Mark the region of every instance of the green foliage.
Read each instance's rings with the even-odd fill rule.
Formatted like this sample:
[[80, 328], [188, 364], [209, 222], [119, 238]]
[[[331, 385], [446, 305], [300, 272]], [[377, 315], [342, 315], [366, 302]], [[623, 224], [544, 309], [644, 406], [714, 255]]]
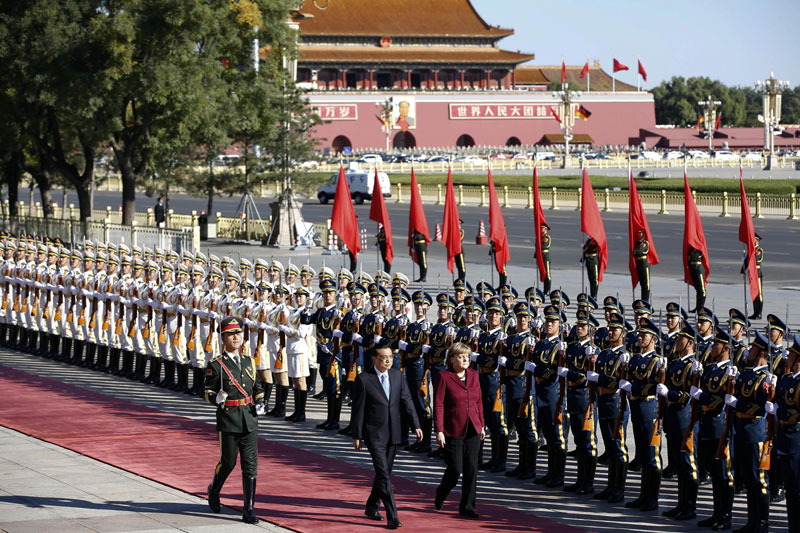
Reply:
[[[558, 80], [554, 80], [549, 83], [546, 90], [549, 91], [562, 91], [562, 83]], [[583, 89], [579, 85], [572, 81], [567, 81], [568, 88], [572, 91], [580, 91]]]

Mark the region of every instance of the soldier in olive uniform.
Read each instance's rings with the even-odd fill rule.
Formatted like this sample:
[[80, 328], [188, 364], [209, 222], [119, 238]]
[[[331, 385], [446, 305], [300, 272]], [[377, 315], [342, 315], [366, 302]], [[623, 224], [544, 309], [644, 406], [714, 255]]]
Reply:
[[634, 257], [637, 274], [641, 289], [641, 300], [650, 301], [650, 265], [648, 257], [650, 244], [646, 237], [646, 233], [641, 230], [637, 232], [637, 239], [634, 246]]
[[429, 293], [422, 291], [415, 291], [412, 296], [414, 306], [415, 320], [409, 323], [405, 330], [405, 339], [398, 342], [401, 352], [405, 352], [404, 365], [407, 381], [417, 413], [421, 428], [423, 432], [423, 438], [411, 450], [417, 453], [427, 453], [431, 451], [430, 441], [433, 421], [432, 416], [431, 403], [427, 396], [423, 396], [419, 393], [424, 375], [423, 347], [428, 343], [428, 336], [431, 329], [431, 325], [426, 317], [427, 311], [433, 301]]
[[595, 300], [597, 298], [599, 283], [599, 269], [598, 244], [595, 239], [590, 237], [583, 245], [582, 262], [589, 282], [590, 294]]
[[383, 270], [387, 273], [391, 273], [391, 262], [388, 261], [387, 254], [387, 239], [384, 226], [381, 223], [377, 235], [377, 241], [380, 251], [382, 261], [384, 266]]
[[414, 260], [417, 264], [419, 268], [419, 277], [414, 282], [426, 282], [427, 270], [427, 241], [425, 235], [415, 230], [412, 236], [414, 252]]
[[549, 226], [546, 224], [542, 224], [540, 230], [540, 237], [539, 242], [544, 265], [544, 278], [542, 291], [546, 294], [550, 293], [552, 278], [551, 280], [550, 257], [551, 237], [549, 234]]
[[460, 253], [454, 256], [454, 260], [458, 273], [457, 279], [461, 280], [465, 280], [466, 274], [466, 269], [463, 249], [463, 245], [464, 237], [465, 233], [463, 227], [463, 219], [459, 219], [459, 226], [460, 238], [462, 246]]
[[[753, 314], [748, 318], [753, 319], [761, 319], [763, 307], [763, 294], [762, 290], [763, 282], [762, 264], [764, 255], [763, 249], [760, 245], [761, 236], [756, 233], [755, 236], [755, 249], [754, 253], [756, 261], [756, 265], [758, 277], [758, 295], [753, 302]], [[742, 274], [745, 271], [746, 265], [742, 266]]]
[[253, 358], [239, 354], [242, 343], [242, 323], [240, 319], [232, 317], [223, 320], [220, 326], [220, 332], [224, 346], [224, 353], [210, 361], [205, 372], [204, 396], [207, 402], [217, 407], [216, 420], [219, 435], [221, 452], [212, 483], [208, 488], [209, 507], [216, 513], [220, 512], [219, 495], [225, 481], [236, 464], [237, 453], [241, 459], [244, 499], [243, 522], [254, 524], [259, 522], [254, 510], [257, 469], [258, 427], [257, 415], [265, 413], [261, 383], [256, 377], [256, 368]]
[[696, 292], [696, 306], [688, 312], [694, 313], [701, 309], [705, 304], [706, 294], [705, 276], [706, 276], [705, 268], [703, 264], [703, 252], [690, 246], [689, 245], [687, 257], [688, 267], [691, 279], [691, 283]]

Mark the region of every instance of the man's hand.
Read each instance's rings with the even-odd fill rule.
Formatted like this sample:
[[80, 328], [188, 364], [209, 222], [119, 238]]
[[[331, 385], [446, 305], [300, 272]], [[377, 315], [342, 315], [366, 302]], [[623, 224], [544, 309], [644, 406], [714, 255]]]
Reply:
[[259, 402], [256, 406], [256, 412], [257, 416], [265, 416], [267, 411], [266, 412], [266, 407], [264, 403], [263, 402]]
[[482, 428], [481, 431], [480, 436], [480, 440], [483, 441], [485, 440], [486, 433], [485, 432], [485, 428]]
[[437, 433], [436, 438], [437, 445], [441, 448], [444, 448], [446, 443], [446, 439], [444, 433], [440, 431], [440, 432]]
[[216, 398], [215, 400], [218, 405], [224, 404], [224, 403], [228, 396], [228, 393], [224, 391], [221, 391], [217, 393]]
[[417, 438], [417, 442], [421, 442], [421, 441], [423, 437], [423, 433], [422, 429], [418, 428], [415, 431], [416, 436]]
[[355, 450], [360, 451], [362, 448], [363, 441], [360, 439], [354, 439], [353, 441], [353, 445]]

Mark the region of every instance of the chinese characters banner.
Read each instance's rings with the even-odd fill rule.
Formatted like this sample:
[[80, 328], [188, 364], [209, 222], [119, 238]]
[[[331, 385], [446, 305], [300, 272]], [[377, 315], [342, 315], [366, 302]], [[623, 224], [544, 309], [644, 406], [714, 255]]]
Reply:
[[324, 120], [357, 120], [357, 104], [319, 104], [312, 109]]
[[553, 119], [553, 115], [550, 108], [558, 104], [543, 104], [539, 103], [535, 104], [494, 104], [472, 103], [461, 103], [455, 104], [451, 103], [449, 106], [449, 116], [450, 120], [468, 119], [472, 120], [477, 119]]

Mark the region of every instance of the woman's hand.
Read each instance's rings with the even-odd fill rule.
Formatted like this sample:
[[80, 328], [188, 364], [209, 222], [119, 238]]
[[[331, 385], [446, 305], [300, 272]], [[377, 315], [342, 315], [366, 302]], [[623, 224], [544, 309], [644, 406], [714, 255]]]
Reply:
[[483, 428], [481, 429], [480, 438], [482, 442], [484, 440], [486, 435], [485, 432], [485, 428]]
[[444, 433], [440, 431], [440, 432], [437, 433], [436, 438], [437, 445], [441, 448], [444, 448], [445, 446], [446, 441]]

